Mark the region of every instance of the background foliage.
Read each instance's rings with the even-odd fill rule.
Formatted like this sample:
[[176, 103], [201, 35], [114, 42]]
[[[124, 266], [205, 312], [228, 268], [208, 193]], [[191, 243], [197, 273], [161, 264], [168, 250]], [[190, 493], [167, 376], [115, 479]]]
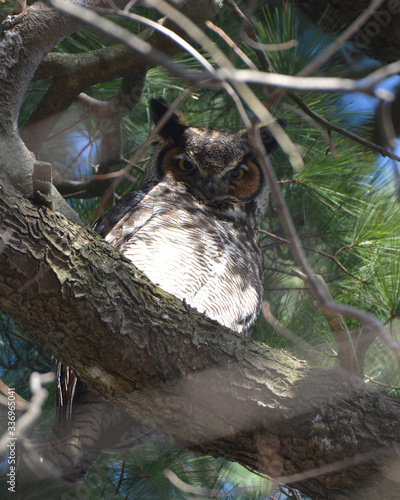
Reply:
[[[271, 110], [274, 115], [288, 119], [287, 133], [302, 149], [305, 167], [298, 171], [293, 170], [284, 154], [278, 152], [272, 160], [298, 232], [314, 270], [324, 278], [335, 300], [372, 312], [398, 337], [400, 265], [398, 256], [400, 244], [400, 212], [388, 166], [378, 160], [372, 152], [337, 133], [331, 135], [334, 151], [329, 148], [328, 141], [288, 96], [283, 95]], [[167, 439], [151, 443], [137, 451], [120, 455], [103, 456], [91, 471], [85, 486], [67, 488], [47, 480], [33, 482], [33, 474], [26, 471], [27, 483], [19, 485], [21, 498], [107, 498], [189, 498], [188, 494], [171, 484], [163, 472], [168, 467], [187, 484], [220, 491], [221, 498], [267, 498], [269, 486], [267, 482], [234, 464], [184, 451]], [[336, 345], [323, 315], [317, 310], [303, 282], [290, 273], [295, 265], [272, 199], [259, 237], [265, 256], [265, 298], [278, 321], [310, 346], [315, 355], [311, 356], [260, 316], [252, 337], [273, 346], [287, 349], [313, 364], [334, 365], [336, 361]], [[261, 43], [268, 44], [297, 40], [297, 46], [291, 49], [266, 52], [277, 73], [296, 74], [332, 42], [331, 16], [327, 15], [317, 25], [311, 24], [291, 3], [261, 2], [252, 19]], [[80, 180], [91, 175], [99, 159], [98, 120], [76, 103], [64, 115], [40, 152], [41, 159], [52, 163], [57, 172], [65, 177]], [[50, 371], [51, 359], [49, 353], [34, 344], [7, 317], [0, 317], [0, 375], [2, 380], [24, 398], [29, 399], [29, 376], [32, 371]], [[148, 110], [148, 99], [161, 96], [171, 103], [187, 89], [187, 84], [170, 75], [160, 67], [148, 71], [141, 100], [123, 123], [123, 158], [129, 161], [152, 128]], [[180, 109], [190, 124], [238, 131], [243, 126], [229, 98], [221, 91], [195, 89]], [[367, 138], [372, 134], [371, 119], [375, 109], [357, 109], [357, 96], [348, 97], [307, 92], [299, 94], [311, 109], [326, 119]], [[366, 376], [387, 386], [386, 390], [396, 396], [400, 385], [398, 368], [392, 353], [376, 340], [368, 351], [365, 368]], [[87, 28], [56, 46], [55, 51], [79, 54], [112, 43]], [[54, 414], [55, 386], [49, 386], [49, 398], [32, 437], [39, 446], [43, 443]], [[149, 154], [149, 150], [118, 185], [117, 195], [121, 196], [139, 185]], [[21, 111], [21, 128], [48, 84], [40, 79], [32, 82]], [[342, 50], [319, 70], [321, 75], [345, 75], [349, 70], [349, 55]], [[94, 86], [87, 93], [104, 102], [118, 91], [120, 80]], [[72, 198], [70, 202], [84, 221], [89, 221], [100, 199], [81, 200]], [[233, 40], [238, 40], [239, 26], [226, 9], [222, 11], [216, 22]], [[7, 498], [7, 488], [4, 468], [0, 468], [0, 497]], [[240, 46], [255, 65], [260, 64], [252, 48], [241, 41]], [[211, 32], [211, 37], [231, 58], [235, 58], [222, 38]], [[181, 54], [176, 60], [196, 67], [198, 63]], [[347, 321], [353, 335], [361, 326], [354, 321]], [[291, 497], [290, 491], [275, 492], [275, 498]], [[134, 33], [142, 30], [136, 23], [125, 23]], [[132, 9], [142, 14], [154, 15], [149, 10]], [[262, 100], [264, 91], [257, 88], [256, 92]], [[244, 67], [244, 63], [236, 58], [237, 67]]]

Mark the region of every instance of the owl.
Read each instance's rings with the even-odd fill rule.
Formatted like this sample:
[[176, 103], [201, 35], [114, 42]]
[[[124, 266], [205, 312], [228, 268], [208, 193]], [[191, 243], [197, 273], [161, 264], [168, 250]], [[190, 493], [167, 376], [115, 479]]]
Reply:
[[[259, 312], [263, 293], [263, 260], [256, 232], [268, 206], [269, 186], [264, 173], [257, 162], [247, 131], [235, 133], [188, 125], [180, 116], [173, 112], [159, 131], [160, 138], [155, 146], [140, 189], [129, 194], [95, 222], [93, 229], [119, 251], [158, 286], [217, 322], [237, 332], [248, 336]], [[64, 444], [54, 446], [52, 459], [63, 471], [64, 477], [73, 480], [83, 478], [88, 468], [102, 450], [116, 451], [137, 446], [155, 434], [153, 430], [145, 428], [132, 418], [122, 415], [87, 389], [84, 383], [68, 368], [57, 362], [59, 421], [62, 425], [54, 426], [52, 441]], [[164, 101], [152, 99], [150, 103], [151, 116], [157, 125], [169, 109]], [[268, 155], [278, 147], [277, 143], [267, 130], [262, 130], [262, 138]]]
[[[248, 335], [259, 311], [263, 290], [263, 261], [257, 237], [257, 228], [263, 217], [268, 203], [269, 187], [263, 171], [258, 164], [246, 130], [236, 133], [189, 126], [174, 113], [159, 132], [161, 139], [155, 147], [140, 189], [128, 195], [95, 223], [94, 229], [130, 260], [154, 282], [167, 292], [186, 302], [200, 312], [233, 330]], [[159, 100], [151, 100], [150, 107], [154, 122], [158, 123], [168, 109], [165, 103]], [[269, 154], [277, 147], [276, 141], [264, 129], [263, 138]]]

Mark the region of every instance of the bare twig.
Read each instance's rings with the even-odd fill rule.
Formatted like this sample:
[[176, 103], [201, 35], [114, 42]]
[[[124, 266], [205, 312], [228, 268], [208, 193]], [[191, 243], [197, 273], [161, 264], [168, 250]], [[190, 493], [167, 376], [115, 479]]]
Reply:
[[191, 485], [183, 481], [170, 469], [164, 469], [164, 474], [175, 487], [184, 492], [192, 495], [196, 495], [204, 496], [208, 498], [216, 498], [229, 497], [231, 498], [248, 493], [256, 491], [260, 494], [264, 489], [268, 491], [270, 488], [271, 480], [265, 476], [259, 475], [263, 479], [259, 483], [251, 486], [237, 487], [232, 488], [228, 491], [201, 487]]
[[[380, 117], [382, 125], [381, 129], [385, 137], [385, 141], [389, 146], [390, 150], [395, 150], [398, 144], [398, 139], [394, 127], [391, 115], [391, 107], [390, 103], [379, 102], [381, 103], [378, 106], [378, 114]], [[391, 162], [393, 172], [393, 176], [397, 187], [397, 199], [400, 203], [400, 175], [398, 166], [393, 158]]]
[[115, 490], [115, 493], [118, 493], [122, 484], [124, 479], [125, 468], [126, 462], [124, 458], [122, 461], [120, 475], [118, 483]]
[[[314, 73], [327, 59], [343, 46], [346, 41], [351, 38], [372, 15], [382, 2], [384, 0], [373, 0], [369, 7], [362, 12], [361, 14], [329, 47], [312, 62], [300, 71], [296, 76], [307, 76]], [[269, 104], [284, 94], [285, 90], [283, 89], [279, 89], [271, 96]], [[394, 97], [390, 99], [387, 93], [386, 97], [382, 94], [377, 98], [381, 98], [393, 101]]]
[[384, 343], [394, 351], [400, 361], [400, 346], [387, 332], [383, 325], [375, 316], [371, 314], [351, 306], [336, 303], [326, 297], [326, 294], [318, 282], [306, 257], [298, 236], [288, 208], [283, 196], [273, 168], [261, 140], [259, 130], [254, 128], [248, 132], [252, 134], [251, 135], [257, 156], [258, 161], [264, 170], [270, 185], [281, 221], [291, 245], [292, 252], [297, 263], [301, 268], [305, 276], [306, 281], [314, 298], [316, 299], [318, 308], [326, 314], [342, 315], [354, 318], [358, 320], [366, 326], [368, 330], [373, 332], [381, 338]]
[[237, 56], [250, 68], [257, 71], [257, 67], [255, 65], [251, 60], [225, 32], [220, 28], [210, 21], [207, 21], [206, 24], [207, 27], [216, 33], [227, 43], [229, 47], [233, 49]]
[[235, 84], [239, 84], [244, 82], [270, 86], [286, 89], [292, 89], [304, 91], [331, 92], [359, 92], [392, 102], [396, 96], [392, 92], [381, 87], [375, 88], [376, 85], [388, 77], [395, 75], [400, 71], [400, 62], [396, 62], [370, 74], [366, 77], [358, 80], [336, 77], [303, 77], [269, 73], [269, 74], [251, 70], [231, 68], [224, 67], [216, 70], [216, 75], [217, 80], [230, 82]]
[[[169, 17], [197, 43], [205, 50], [206, 50], [220, 67], [220, 69], [215, 70], [213, 76], [221, 83], [228, 80], [220, 77], [218, 73], [222, 73], [226, 70], [233, 75], [237, 71], [229, 59], [205, 34], [198, 26], [172, 6], [163, 0], [147, 0], [150, 5]], [[233, 85], [241, 98], [249, 107], [262, 124], [267, 125], [270, 130], [285, 152], [287, 153], [294, 168], [300, 168], [302, 165], [302, 160], [297, 148], [292, 142], [282, 128], [274, 119], [270, 112], [263, 106], [248, 85], [242, 81], [236, 81]]]
[[[329, 312], [322, 310], [323, 313], [335, 339], [337, 348], [338, 356], [341, 366], [350, 373], [359, 374], [359, 366], [360, 364], [357, 358], [352, 338], [343, 317], [339, 314], [332, 314]], [[319, 292], [325, 294], [325, 302], [334, 302], [329, 290], [325, 282], [322, 277], [318, 275], [314, 275], [315, 280], [319, 283]], [[294, 270], [293, 269], [292, 274], [307, 282], [306, 276]]]
[[373, 143], [349, 131], [330, 122], [308, 107], [306, 103], [292, 91], [289, 91], [288, 94], [291, 99], [307, 114], [316, 121], [327, 128], [328, 130], [336, 132], [360, 144], [365, 147], [374, 151], [385, 157], [391, 158], [397, 161], [400, 161], [400, 156], [396, 155], [388, 149]]
[[372, 383], [378, 385], [387, 389], [395, 390], [399, 390], [400, 392], [400, 387], [398, 386], [394, 386], [382, 383], [366, 375], [364, 375], [364, 379], [365, 378]]
[[[256, 43], [258, 43], [254, 27], [251, 23], [239, 8], [236, 3], [232, 0], [225, 0], [225, 4], [234, 17], [236, 18], [241, 25], [248, 38], [252, 40]], [[254, 48], [261, 65], [262, 69], [266, 72], [275, 72], [267, 56], [265, 51], [259, 48]]]
[[140, 53], [150, 64], [159, 65], [166, 68], [173, 74], [192, 82], [202, 83], [204, 86], [206, 81], [213, 77], [213, 73], [206, 69], [202, 72], [194, 73], [187, 70], [184, 66], [174, 63], [172, 59], [138, 36], [134, 35], [113, 22], [103, 18], [94, 11], [85, 8], [78, 5], [59, 0], [49, 0], [49, 3], [56, 9], [75, 18], [94, 26], [105, 34], [126, 45], [135, 52]]
[[[347, 270], [341, 263], [337, 258], [338, 251], [335, 255], [331, 255], [327, 253], [317, 249], [303, 245], [303, 249], [309, 251], [316, 253], [333, 261], [341, 270], [354, 279], [360, 282], [365, 284], [365, 282]], [[282, 238], [274, 234], [264, 230], [260, 230], [260, 233], [264, 234], [276, 240], [281, 244], [290, 244], [290, 241], [284, 238]]]
[[[13, 393], [13, 394], [15, 398], [16, 409], [19, 410], [27, 410], [29, 407], [29, 402], [23, 398], [18, 394], [14, 392]], [[4, 395], [5, 396], [0, 399], [0, 403], [6, 406], [8, 402], [7, 396], [9, 395], [9, 386], [7, 386], [1, 379], [0, 381], [0, 390]]]
[[95, 10], [101, 13], [111, 15], [117, 15], [124, 18], [130, 19], [148, 26], [157, 31], [167, 36], [183, 49], [195, 59], [207, 70], [211, 73], [214, 71], [212, 66], [203, 55], [176, 33], [159, 23], [142, 16], [124, 11], [111, 9], [99, 8]]
[[320, 356], [320, 353], [317, 354], [314, 349], [301, 339], [301, 338], [279, 322], [273, 315], [269, 303], [265, 300], [262, 305], [262, 309], [263, 315], [267, 322], [287, 339], [298, 347], [300, 351], [307, 354], [311, 359], [315, 359], [317, 355]]
[[253, 41], [246, 33], [243, 33], [242, 36], [244, 42], [254, 49], [271, 52], [272, 51], [280, 51], [287, 50], [293, 48], [299, 44], [296, 40], [291, 40], [287, 42], [278, 43], [274, 44], [267, 44]]
[[[28, 430], [41, 415], [42, 407], [48, 395], [48, 391], [42, 387], [42, 384], [48, 383], [54, 380], [54, 374], [52, 373], [40, 374], [35, 372], [31, 374], [30, 381], [30, 386], [32, 394], [28, 410], [20, 417], [16, 423], [15, 439], [24, 439]], [[7, 451], [7, 443], [10, 439], [7, 431], [0, 440], [0, 455], [4, 455]]]
[[[146, 149], [154, 139], [160, 129], [160, 124], [153, 130], [142, 144], [137, 148], [135, 153], [130, 161], [120, 159], [126, 164], [125, 167], [116, 172], [104, 172], [105, 168], [103, 167], [103, 172], [99, 169], [97, 174], [91, 176], [90, 180], [82, 182], [78, 181], [62, 179], [63, 180], [56, 180], [57, 188], [62, 192], [64, 197], [68, 198], [77, 197], [81, 198], [92, 197], [95, 195], [104, 195], [101, 203], [91, 217], [97, 217], [108, 203], [113, 196], [115, 190], [123, 178], [129, 177], [129, 171], [133, 168], [139, 168], [135, 165]], [[104, 110], [103, 105], [108, 104], [81, 95], [82, 100], [90, 107], [100, 113], [108, 113], [108, 108]], [[169, 108], [172, 110], [176, 109], [187, 97], [194, 89], [188, 88]], [[108, 187], [107, 191], [104, 194], [104, 185]], [[164, 116], [162, 122], [164, 124]]]
[[[278, 102], [276, 104], [277, 108], [287, 110], [296, 115], [297, 114], [301, 119], [305, 121], [319, 133], [326, 142], [329, 149], [335, 159], [339, 157], [337, 153], [330, 134], [326, 132], [323, 128], [319, 126], [318, 122], [314, 119], [306, 112], [302, 109], [293, 106], [286, 103]], [[294, 94], [294, 92], [288, 92], [288, 96], [290, 93]]]
[[186, 493], [214, 498], [221, 497], [221, 491], [216, 489], [210, 489], [196, 486], [188, 484], [180, 479], [171, 469], [168, 468], [164, 470], [164, 474], [175, 487], [182, 491]]
[[[400, 157], [387, 149], [364, 139], [354, 133], [349, 131], [330, 122], [311, 109], [294, 91], [288, 90], [287, 94], [305, 113], [317, 122], [324, 126], [330, 131], [336, 132], [382, 155], [382, 156], [391, 158], [400, 162]], [[225, 4], [230, 11], [243, 27], [249, 40], [245, 42], [253, 41], [256, 45], [255, 52], [260, 62], [261, 66], [265, 72], [269, 72], [276, 73], [266, 55], [264, 50], [260, 50], [256, 48], [258, 44], [255, 30], [252, 24], [238, 7], [233, 0], [225, 0]], [[274, 93], [275, 101], [279, 93]], [[330, 53], [324, 52], [325, 56]], [[330, 146], [331, 151], [333, 152], [332, 146]], [[323, 60], [319, 59], [320, 63]]]
[[[77, 101], [96, 114], [100, 125], [99, 129], [101, 136], [101, 162], [96, 172], [106, 181], [105, 183], [100, 183], [101, 177], [93, 177], [86, 186], [87, 193], [93, 196], [93, 192], [101, 188], [105, 189], [108, 187], [110, 180], [107, 174], [111, 173], [121, 161], [121, 146], [122, 142], [121, 129], [121, 121], [131, 110], [136, 105], [140, 98], [147, 70], [146, 66], [139, 66], [135, 72], [124, 78], [119, 91], [110, 101], [103, 102], [92, 98], [84, 94], [80, 94]], [[75, 185], [75, 190], [81, 191], [80, 187]]]
[[376, 449], [363, 454], [358, 454], [352, 457], [346, 458], [314, 469], [291, 475], [274, 478], [274, 482], [278, 484], [285, 485], [291, 484], [306, 480], [310, 478], [315, 478], [322, 475], [331, 474], [336, 471], [348, 468], [354, 467], [357, 465], [368, 462], [374, 459], [388, 457], [395, 451], [389, 446], [384, 446], [379, 449]]

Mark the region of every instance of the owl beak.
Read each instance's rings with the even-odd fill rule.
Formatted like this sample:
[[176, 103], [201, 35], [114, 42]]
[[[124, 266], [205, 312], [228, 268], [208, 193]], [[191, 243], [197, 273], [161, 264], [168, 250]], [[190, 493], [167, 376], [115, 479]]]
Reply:
[[218, 185], [213, 177], [209, 176], [210, 177], [206, 177], [202, 185], [202, 191], [204, 195], [207, 199], [212, 199], [220, 195], [221, 191], [220, 186]]

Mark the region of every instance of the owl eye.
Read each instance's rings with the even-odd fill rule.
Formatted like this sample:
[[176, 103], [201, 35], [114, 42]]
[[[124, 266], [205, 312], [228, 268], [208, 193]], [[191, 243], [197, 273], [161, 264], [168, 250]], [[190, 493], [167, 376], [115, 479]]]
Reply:
[[233, 180], [237, 181], [238, 180], [242, 180], [247, 174], [247, 168], [243, 165], [242, 165], [235, 168], [228, 172], [228, 176]]
[[190, 172], [194, 171], [196, 167], [195, 164], [190, 161], [186, 159], [180, 158], [177, 159], [177, 164], [179, 169], [184, 172]]

